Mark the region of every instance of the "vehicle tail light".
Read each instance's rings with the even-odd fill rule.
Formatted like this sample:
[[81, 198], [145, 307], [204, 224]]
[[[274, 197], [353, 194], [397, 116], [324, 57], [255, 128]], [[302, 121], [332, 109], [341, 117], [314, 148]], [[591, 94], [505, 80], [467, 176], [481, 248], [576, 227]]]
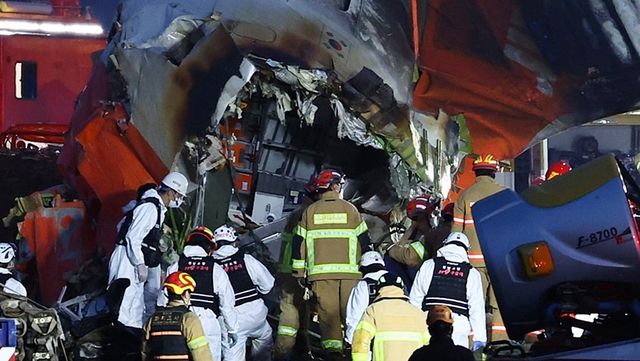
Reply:
[[524, 245], [518, 248], [518, 252], [521, 260], [524, 272], [528, 278], [537, 278], [551, 274], [554, 270], [554, 265], [551, 252], [546, 242], [542, 241], [536, 243]]

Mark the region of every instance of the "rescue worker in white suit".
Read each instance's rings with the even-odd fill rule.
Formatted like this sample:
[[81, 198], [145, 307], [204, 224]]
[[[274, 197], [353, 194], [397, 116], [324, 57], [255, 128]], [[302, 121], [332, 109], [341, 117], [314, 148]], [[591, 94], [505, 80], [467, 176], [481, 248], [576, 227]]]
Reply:
[[222, 342], [223, 357], [224, 361], [244, 361], [247, 338], [251, 340], [251, 347], [252, 361], [266, 361], [271, 360], [271, 351], [273, 347], [272, 330], [266, 319], [268, 310], [260, 295], [269, 293], [273, 287], [275, 279], [264, 265], [253, 257], [239, 250], [237, 244], [237, 235], [235, 229], [227, 225], [223, 225], [214, 231], [214, 238], [218, 248], [213, 255], [217, 263], [221, 265], [227, 274], [235, 293], [235, 307], [238, 318], [237, 343]]
[[[117, 311], [117, 320], [116, 324], [122, 326], [136, 336], [141, 337], [142, 327], [147, 318], [155, 311], [155, 306], [160, 288], [160, 263], [162, 256], [159, 246], [159, 242], [162, 235], [162, 226], [167, 208], [179, 208], [187, 192], [188, 181], [185, 176], [177, 172], [171, 172], [162, 181], [160, 186], [156, 189], [149, 189], [142, 195], [141, 199], [133, 209], [126, 214], [123, 221], [121, 221], [115, 248], [109, 263], [109, 288], [117, 284], [119, 288], [124, 280], [126, 287]], [[146, 281], [150, 285], [145, 287]], [[149, 293], [149, 297], [144, 296]]]
[[[201, 226], [190, 232], [186, 239], [186, 245], [178, 262], [168, 267], [166, 274], [171, 274], [178, 271], [186, 272], [190, 274], [196, 283], [195, 291], [191, 293], [190, 304], [190, 310], [197, 315], [201, 322], [204, 332], [208, 339], [214, 361], [221, 361], [221, 347], [222, 333], [218, 317], [222, 316], [227, 334], [226, 339], [233, 343], [237, 340], [238, 319], [235, 309], [235, 295], [227, 274], [215, 261], [211, 254], [216, 248], [213, 232], [205, 226]], [[168, 299], [165, 293], [161, 292], [159, 304], [167, 305]]]
[[468, 238], [462, 232], [452, 232], [443, 243], [443, 247], [438, 250], [435, 258], [426, 261], [419, 270], [410, 293], [410, 302], [425, 311], [437, 305], [445, 305], [452, 309], [454, 319], [452, 339], [455, 344], [469, 348], [469, 337], [473, 331], [473, 345], [471, 349], [475, 351], [484, 347], [487, 341], [484, 296], [480, 273], [470, 265], [467, 253], [470, 247]]
[[359, 270], [363, 274], [363, 278], [358, 282], [351, 292], [347, 303], [346, 320], [346, 327], [345, 338], [348, 343], [352, 344], [354, 332], [367, 307], [374, 301], [378, 294], [378, 281], [380, 277], [388, 273], [382, 256], [377, 251], [367, 251], [361, 257]]
[[13, 277], [12, 270], [15, 264], [15, 251], [14, 246], [8, 243], [0, 243], [0, 282], [3, 286], [3, 292], [26, 297], [27, 296], [27, 292], [25, 288], [18, 280]]

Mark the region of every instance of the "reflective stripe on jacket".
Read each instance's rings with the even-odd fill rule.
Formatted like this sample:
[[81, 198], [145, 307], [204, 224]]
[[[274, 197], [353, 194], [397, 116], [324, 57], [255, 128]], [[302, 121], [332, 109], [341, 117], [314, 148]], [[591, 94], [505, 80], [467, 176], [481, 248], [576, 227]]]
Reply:
[[427, 344], [429, 340], [425, 314], [418, 308], [410, 304], [400, 288], [393, 286], [382, 287], [378, 297], [374, 303], [367, 308], [355, 331], [352, 348], [352, 360], [357, 361], [368, 361], [370, 349], [373, 354], [372, 361], [407, 361], [415, 350]]
[[278, 266], [278, 273], [286, 273], [290, 274], [292, 271], [292, 244], [294, 233], [303, 214], [308, 205], [302, 204], [289, 214], [282, 236], [282, 242], [280, 258]]
[[336, 191], [329, 191], [321, 195], [320, 199], [306, 209], [295, 232], [292, 247], [293, 258], [292, 265], [294, 275], [300, 277], [307, 276], [310, 281], [334, 279], [358, 279], [362, 276], [359, 271], [359, 262], [361, 254], [368, 249], [370, 242], [367, 226], [357, 209], [350, 203], [340, 199]]
[[468, 237], [470, 244], [469, 258], [471, 263], [474, 267], [484, 267], [484, 259], [482, 256], [481, 250], [475, 229], [471, 209], [474, 203], [505, 189], [500, 185], [490, 176], [477, 176], [474, 184], [465, 190], [457, 199], [454, 206], [454, 222], [451, 232], [462, 232]]
[[144, 328], [144, 338], [142, 348], [143, 361], [167, 360], [172, 361], [186, 360], [201, 361], [212, 361], [212, 357], [208, 342], [198, 318], [194, 313], [190, 312], [182, 301], [171, 301], [167, 308], [162, 308], [151, 317]]

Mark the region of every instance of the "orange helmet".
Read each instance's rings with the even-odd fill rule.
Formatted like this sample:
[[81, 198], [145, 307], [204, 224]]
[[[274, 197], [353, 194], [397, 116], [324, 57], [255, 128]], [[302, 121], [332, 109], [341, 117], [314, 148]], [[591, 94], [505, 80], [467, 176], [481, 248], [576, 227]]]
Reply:
[[208, 242], [213, 246], [215, 246], [214, 234], [208, 227], [204, 226], [200, 226], [190, 232], [187, 236], [186, 240], [186, 244], [190, 244], [198, 240], [204, 240]]
[[446, 306], [442, 305], [436, 305], [428, 311], [427, 321], [427, 325], [430, 326], [438, 321], [442, 321], [449, 324], [453, 324], [452, 312], [450, 308]]
[[499, 163], [498, 162], [494, 157], [492, 154], [483, 154], [474, 160], [472, 169], [475, 171], [476, 170], [484, 169], [488, 170], [497, 171]]
[[437, 205], [437, 201], [433, 201], [429, 194], [424, 194], [414, 198], [410, 200], [407, 206], [406, 211], [407, 215], [410, 219], [415, 220], [418, 216], [423, 215], [429, 215], [435, 210]]
[[570, 164], [563, 160], [560, 160], [551, 165], [548, 170], [546, 174], [546, 179], [547, 181], [557, 176], [563, 175], [571, 171], [572, 167], [571, 168]]
[[336, 170], [330, 169], [325, 169], [320, 172], [316, 178], [314, 183], [316, 191], [321, 190], [325, 190], [329, 188], [333, 185], [342, 183], [344, 180], [344, 175]]
[[170, 293], [178, 295], [182, 295], [186, 291], [194, 292], [196, 285], [195, 280], [188, 273], [184, 272], [174, 272], [167, 277], [163, 285], [163, 289], [164, 287]]

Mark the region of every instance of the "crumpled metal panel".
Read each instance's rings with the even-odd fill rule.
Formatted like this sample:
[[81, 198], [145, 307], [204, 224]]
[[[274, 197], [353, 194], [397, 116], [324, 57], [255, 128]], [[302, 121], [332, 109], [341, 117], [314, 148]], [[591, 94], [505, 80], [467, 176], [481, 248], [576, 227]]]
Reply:
[[406, 26], [409, 22], [406, 10], [400, 3], [370, 0], [353, 1], [348, 9], [342, 11], [334, 0], [316, 0], [312, 2], [304, 0], [165, 0], [153, 1], [129, 0], [123, 2], [122, 21], [123, 27], [121, 43], [128, 47], [147, 47], [149, 41], [161, 35], [173, 20], [182, 16], [189, 16], [195, 19], [209, 19], [214, 13], [223, 20], [239, 48], [244, 52], [292, 64], [302, 65], [306, 68], [334, 68], [341, 78], [347, 79], [355, 75], [364, 66], [374, 70], [390, 85], [401, 102], [411, 102], [410, 85], [413, 72], [413, 57], [410, 49]]
[[131, 119], [147, 140], [167, 167], [171, 167], [187, 136], [201, 133], [209, 126], [217, 124], [228, 105], [256, 70], [238, 51], [228, 33], [223, 27], [211, 25], [209, 34], [205, 35], [178, 66], [171, 64], [163, 54], [151, 49], [130, 49], [116, 48], [115, 53], [123, 76], [129, 85], [127, 88], [132, 106]]
[[383, 149], [381, 142], [373, 136], [368, 130], [364, 122], [350, 112], [346, 111], [344, 106], [340, 100], [336, 98], [331, 98], [330, 102], [335, 114], [338, 119], [338, 128], [337, 133], [338, 137], [342, 139], [346, 137], [352, 140], [359, 145], [372, 147], [378, 149]]
[[34, 256], [38, 272], [38, 279], [40, 295], [42, 303], [50, 305], [54, 303], [66, 282], [66, 278], [85, 261], [92, 256], [95, 249], [95, 244], [89, 236], [91, 232], [85, 219], [86, 210], [83, 201], [66, 202], [58, 195], [53, 208], [40, 208], [26, 214], [24, 222], [20, 223], [19, 232], [25, 239], [30, 251]]

